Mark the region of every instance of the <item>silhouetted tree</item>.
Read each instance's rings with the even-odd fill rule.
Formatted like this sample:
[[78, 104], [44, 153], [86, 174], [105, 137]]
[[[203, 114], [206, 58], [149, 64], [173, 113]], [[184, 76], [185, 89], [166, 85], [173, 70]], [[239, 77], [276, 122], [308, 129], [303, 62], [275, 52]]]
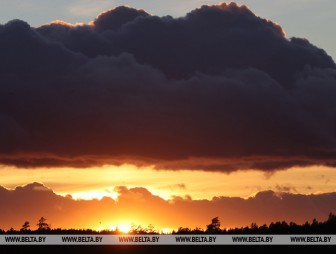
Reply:
[[335, 215], [331, 213], [329, 213], [328, 220], [328, 222], [334, 222], [335, 224], [336, 220], [336, 215]]
[[144, 232], [144, 230], [141, 225], [137, 225], [137, 226], [133, 224], [131, 227], [131, 230], [128, 232], [131, 234], [138, 234]]
[[29, 221], [25, 221], [24, 224], [23, 224], [21, 229], [20, 230], [21, 232], [25, 232], [30, 231], [30, 225]]
[[50, 225], [46, 223], [46, 219], [43, 217], [41, 217], [38, 222], [37, 227], [38, 225], [38, 229], [39, 231], [46, 230], [50, 230]]
[[211, 220], [211, 224], [207, 225], [207, 227], [206, 232], [213, 233], [219, 233], [221, 231], [220, 228], [220, 221], [218, 217], [216, 217]]
[[251, 230], [257, 230], [258, 229], [258, 225], [255, 223], [251, 223], [251, 227], [250, 225]]
[[193, 231], [193, 233], [199, 234], [203, 234], [204, 232], [204, 230], [200, 229], [202, 228], [196, 227]]
[[157, 233], [153, 225], [151, 224], [149, 224], [146, 229], [145, 228], [146, 233], [151, 234], [156, 234]]
[[13, 233], [15, 232], [15, 230], [12, 226], [8, 231], [8, 232]]
[[176, 233], [179, 234], [191, 234], [192, 232], [193, 231], [189, 228], [185, 227], [179, 227]]

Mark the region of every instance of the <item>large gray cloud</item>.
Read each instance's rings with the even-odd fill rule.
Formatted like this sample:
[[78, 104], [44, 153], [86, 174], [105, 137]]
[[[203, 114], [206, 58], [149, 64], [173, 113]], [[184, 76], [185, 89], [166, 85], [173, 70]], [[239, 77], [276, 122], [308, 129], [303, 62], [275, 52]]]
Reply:
[[60, 22], [33, 28], [23, 21], [15, 20], [0, 26], [0, 114], [1, 125], [0, 163], [25, 167], [48, 166], [91, 166], [109, 163], [118, 164], [126, 162], [145, 165], [154, 164], [159, 168], [181, 168], [228, 171], [245, 168], [268, 170], [309, 165], [335, 165], [336, 131], [336, 67], [331, 57], [321, 49], [300, 38], [287, 39], [280, 26], [254, 15], [247, 7], [224, 3], [216, 6], [204, 6], [189, 13], [183, 18], [162, 17], [152, 16], [143, 11], [120, 7], [101, 14], [90, 25], [74, 26]]

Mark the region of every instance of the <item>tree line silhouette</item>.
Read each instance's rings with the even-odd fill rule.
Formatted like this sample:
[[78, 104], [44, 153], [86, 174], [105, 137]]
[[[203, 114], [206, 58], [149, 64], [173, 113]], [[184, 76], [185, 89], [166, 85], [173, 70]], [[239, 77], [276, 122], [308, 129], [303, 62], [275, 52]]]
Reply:
[[[288, 223], [285, 221], [272, 222], [268, 225], [264, 224], [260, 226], [253, 222], [250, 226], [243, 227], [227, 228], [221, 228], [221, 223], [219, 217], [215, 217], [212, 219], [210, 224], [206, 225], [206, 229], [204, 229], [197, 227], [193, 229], [186, 227], [180, 227], [176, 230], [173, 230], [171, 234], [336, 234], [336, 215], [330, 213], [327, 220], [323, 222], [319, 222], [314, 218], [310, 224], [308, 221], [303, 224], [299, 225], [293, 222]], [[78, 234], [125, 234], [118, 229], [112, 230], [107, 229], [103, 230], [83, 229], [73, 229], [51, 228], [51, 225], [46, 222], [47, 218], [41, 217], [38, 221], [36, 230], [31, 230], [29, 221], [24, 222], [20, 230], [15, 230], [13, 227], [6, 231], [7, 230], [0, 229], [0, 234]], [[153, 225], [149, 224], [145, 229], [141, 226], [132, 226], [131, 230], [127, 234], [166, 234], [155, 229]]]

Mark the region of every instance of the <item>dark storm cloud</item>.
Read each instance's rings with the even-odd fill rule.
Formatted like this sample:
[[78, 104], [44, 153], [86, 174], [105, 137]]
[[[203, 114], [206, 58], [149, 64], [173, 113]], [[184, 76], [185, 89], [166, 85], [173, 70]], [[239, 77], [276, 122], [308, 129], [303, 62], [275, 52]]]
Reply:
[[0, 139], [0, 163], [25, 167], [44, 166], [76, 166], [80, 167], [107, 164], [134, 163], [140, 165], [156, 164], [157, 168], [218, 170], [223, 171], [252, 168], [267, 170], [281, 169], [296, 166], [321, 165], [335, 166], [336, 160], [336, 66], [330, 56], [304, 39], [296, 38], [286, 39], [280, 26], [256, 16], [247, 7], [224, 3], [216, 6], [204, 6], [189, 13], [181, 18], [151, 16], [144, 11], [121, 7], [105, 12], [89, 25], [74, 26], [60, 21], [34, 29], [23, 21], [15, 20], [0, 26]]
[[174, 197], [170, 200], [166, 200], [154, 195], [149, 190], [140, 187], [132, 188], [121, 186], [114, 189], [119, 195], [117, 200], [106, 197], [101, 200], [74, 200], [68, 195], [64, 197], [56, 194], [50, 189], [39, 183], [33, 183], [21, 187], [17, 187], [13, 190], [9, 190], [0, 186], [0, 202], [6, 204], [0, 211], [0, 221], [2, 229], [8, 229], [12, 227], [18, 230], [27, 219], [31, 225], [32, 229], [36, 229], [36, 224], [41, 215], [48, 219], [47, 223], [51, 223], [52, 228], [76, 228], [109, 227], [128, 219], [125, 223], [131, 223], [139, 220], [144, 226], [151, 224], [157, 228], [200, 227], [204, 228], [214, 216], [218, 216], [221, 220], [223, 228], [238, 227], [244, 227], [256, 223], [260, 225], [278, 221], [294, 222], [302, 224], [315, 218], [319, 221], [325, 221], [330, 212], [335, 213], [336, 209], [336, 193], [327, 193], [315, 195], [305, 195], [282, 192], [266, 191], [259, 192], [253, 197], [246, 199], [235, 197], [215, 197], [211, 200], [195, 200], [190, 197]]
[[130, 8], [124, 6], [120, 6], [120, 7], [101, 13], [93, 23], [93, 29], [98, 32], [102, 32], [111, 30], [115, 30], [120, 29], [123, 25], [133, 21], [134, 20], [139, 17], [147, 17], [150, 15], [149, 14], [142, 10], [138, 10]]

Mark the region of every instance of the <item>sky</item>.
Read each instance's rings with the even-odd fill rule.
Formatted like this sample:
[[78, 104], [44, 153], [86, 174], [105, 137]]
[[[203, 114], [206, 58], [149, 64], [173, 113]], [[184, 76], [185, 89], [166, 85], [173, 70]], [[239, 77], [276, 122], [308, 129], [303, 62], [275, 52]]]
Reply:
[[[118, 6], [123, 5], [145, 10], [152, 15], [164, 16], [169, 15], [176, 17], [184, 16], [188, 12], [205, 4], [216, 4], [220, 2], [215, 0], [204, 1], [202, 0], [185, 0], [181, 1], [177, 0], [166, 1], [162, 0], [130, 0], [126, 1], [118, 0], [58, 0], [57, 2], [38, 0], [1, 0], [0, 23], [5, 23], [15, 18], [26, 20], [31, 26], [38, 26], [49, 23], [54, 20], [62, 20], [71, 23], [81, 22], [87, 23], [93, 20], [99, 13]], [[308, 39], [314, 44], [324, 49], [335, 59], [336, 57], [336, 37], [333, 25], [336, 21], [334, 11], [336, 4], [334, 0], [284, 0], [280, 1], [258, 0], [238, 0], [234, 2], [248, 5], [251, 10], [259, 16], [273, 21], [280, 24], [284, 29], [288, 37], [303, 37]]]
[[220, 217], [223, 227], [238, 227], [284, 220], [302, 223], [315, 219], [325, 220], [330, 212], [336, 213], [336, 101], [335, 36], [332, 32], [334, 1], [295, 0], [272, 3], [263, 0], [232, 3], [219, 3], [212, 1], [63, 1], [53, 2], [30, 0], [26, 1], [1, 1], [0, 22], [0, 169], [0, 203], [4, 204], [0, 212], [0, 229], [19, 228], [27, 219], [33, 226], [42, 215], [53, 227], [72, 228], [112, 229], [118, 226], [126, 229], [134, 225], [153, 225], [158, 229], [175, 229], [179, 227], [203, 228], [215, 217]]

